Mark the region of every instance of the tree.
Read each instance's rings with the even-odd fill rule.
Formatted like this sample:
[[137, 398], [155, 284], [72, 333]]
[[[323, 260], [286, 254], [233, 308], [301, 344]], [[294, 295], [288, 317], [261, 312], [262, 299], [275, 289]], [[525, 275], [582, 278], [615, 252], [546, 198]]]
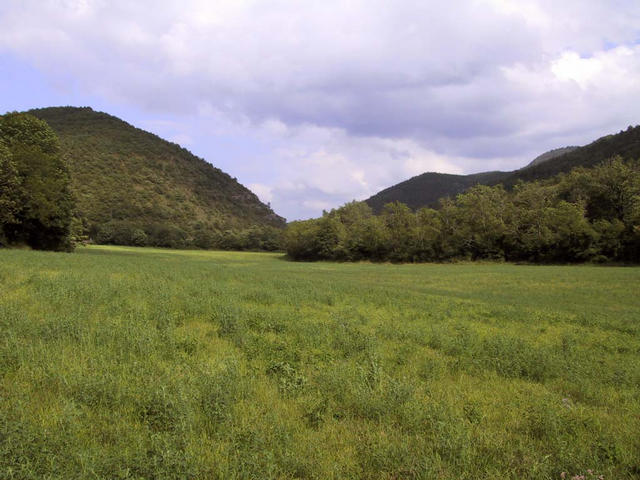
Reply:
[[389, 259], [392, 261], [411, 261], [413, 258], [412, 244], [416, 226], [416, 216], [407, 205], [397, 201], [385, 205], [381, 215], [383, 221], [388, 231], [389, 239]]
[[370, 218], [373, 214], [371, 207], [364, 202], [352, 201], [335, 210], [332, 210], [328, 215], [339, 219], [341, 223], [347, 227], [351, 227], [360, 223], [364, 220]]
[[0, 117], [0, 140], [9, 152], [19, 180], [19, 188], [10, 190], [12, 202], [19, 202], [19, 206], [10, 223], [6, 223], [3, 230], [9, 242], [23, 242], [36, 249], [53, 250], [71, 250], [70, 228], [74, 203], [70, 189], [70, 179], [67, 165], [60, 153], [57, 137], [51, 128], [45, 122], [27, 114], [10, 113]]
[[601, 255], [609, 259], [617, 258], [637, 261], [639, 252], [636, 215], [638, 199], [640, 195], [640, 161], [624, 161], [619, 157], [615, 157], [591, 169], [580, 168], [563, 177], [559, 185], [561, 197], [573, 202], [582, 202], [586, 207], [586, 216], [593, 224], [599, 236], [598, 245]]
[[433, 261], [443, 258], [442, 238], [443, 232], [443, 223], [439, 211], [430, 208], [424, 207], [416, 211], [417, 224], [414, 247], [416, 260], [421, 261]]
[[548, 254], [549, 260], [574, 262], [588, 260], [595, 255], [593, 245], [597, 235], [585, 216], [585, 208], [581, 205], [560, 201], [556, 207], [549, 209], [547, 219], [548, 225], [553, 234], [553, 244]]
[[142, 229], [136, 228], [132, 230], [130, 241], [133, 245], [138, 246], [145, 246], [147, 243], [147, 235]]
[[476, 185], [464, 193], [457, 196], [456, 201], [461, 217], [459, 223], [465, 227], [465, 237], [464, 246], [465, 252], [473, 258], [504, 258], [503, 244], [509, 220], [510, 206], [506, 192], [502, 186], [491, 187], [483, 185]]
[[290, 223], [285, 231], [284, 240], [285, 248], [289, 256], [295, 260], [319, 260], [316, 244], [316, 238], [319, 232], [318, 224], [317, 220], [308, 220], [306, 221], [295, 221]]
[[549, 219], [552, 207], [557, 199], [557, 189], [543, 185], [538, 182], [516, 184], [512, 195], [513, 215], [507, 232], [506, 241], [508, 248], [510, 260], [520, 260], [539, 261], [545, 256], [552, 245], [555, 237], [550, 227]]
[[614, 218], [622, 220], [627, 216], [632, 205], [634, 192], [633, 184], [638, 173], [634, 171], [633, 165], [625, 162], [619, 156], [611, 159], [591, 169], [578, 168], [562, 178], [560, 185], [561, 195], [564, 199], [574, 203], [582, 201], [586, 203], [586, 214], [590, 220], [604, 219], [610, 220]]
[[384, 229], [380, 222], [376, 222], [371, 208], [365, 202], [360, 202], [352, 201], [337, 209], [332, 211], [329, 216], [338, 220], [344, 227], [342, 234], [340, 237], [342, 258], [348, 260], [355, 261], [367, 258], [379, 258], [381, 252], [380, 247], [380, 243], [385, 236], [381, 233]]
[[0, 246], [7, 243], [4, 233], [5, 226], [15, 223], [17, 220], [15, 216], [18, 210], [19, 204], [18, 200], [20, 191], [20, 183], [17, 170], [14, 165], [10, 151], [0, 142]]

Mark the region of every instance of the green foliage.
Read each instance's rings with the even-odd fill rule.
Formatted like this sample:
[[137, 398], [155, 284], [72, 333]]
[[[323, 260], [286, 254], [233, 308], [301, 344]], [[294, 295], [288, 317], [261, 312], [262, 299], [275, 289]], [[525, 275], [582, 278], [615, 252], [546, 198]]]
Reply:
[[501, 186], [495, 187], [489, 187], [482, 185], [473, 187], [463, 194], [459, 195], [456, 202], [458, 217], [457, 226], [459, 231], [455, 233], [463, 238], [462, 252], [464, 256], [468, 256], [474, 259], [481, 258], [504, 258], [503, 241], [509, 224], [512, 220], [512, 209], [507, 194]]
[[302, 221], [294, 221], [289, 224], [285, 233], [285, 244], [287, 252], [293, 259], [310, 260], [317, 258], [319, 249], [317, 244], [317, 240], [319, 236], [319, 230], [318, 222]]
[[25, 243], [36, 249], [55, 250], [67, 250], [71, 249], [70, 228], [74, 203], [70, 188], [70, 179], [66, 162], [61, 154], [56, 135], [46, 122], [27, 114], [9, 113], [0, 117], [0, 143], [7, 147], [0, 152], [0, 181], [8, 188], [1, 193], [9, 207], [0, 219], [3, 235], [9, 243]]
[[77, 199], [76, 215], [85, 229], [83, 233], [95, 243], [180, 248], [258, 249], [272, 250], [280, 248], [280, 236], [284, 221], [250, 191], [222, 171], [177, 145], [134, 127], [115, 117], [86, 108], [59, 107], [34, 110], [30, 113], [48, 122], [60, 138], [60, 149], [68, 159], [71, 176], [71, 188]]
[[[188, 251], [126, 247], [80, 246], [74, 255], [6, 249], [0, 252], [0, 478], [15, 479], [264, 479], [478, 479], [493, 478], [555, 480], [591, 471], [610, 479], [637, 479], [640, 454], [640, 342], [639, 305], [640, 273], [637, 268], [589, 266], [531, 266], [493, 263], [408, 265], [285, 262], [279, 254]], [[366, 209], [350, 204], [341, 218], [351, 225], [368, 222]], [[448, 231], [425, 210], [424, 221], [439, 232]]]
[[386, 204], [381, 215], [382, 220], [387, 232], [387, 257], [392, 261], [407, 261], [411, 260], [411, 247], [412, 239], [416, 226], [416, 220], [415, 216], [407, 206], [399, 202]]
[[12, 156], [10, 150], [0, 142], [0, 245], [3, 245], [7, 242], [4, 236], [4, 225], [17, 223], [16, 214], [19, 210], [20, 186], [20, 178], [17, 170], [13, 162]]
[[298, 260], [369, 260], [400, 262], [440, 261], [455, 259], [483, 259], [542, 262], [623, 261], [640, 262], [639, 224], [640, 200], [640, 162], [626, 162], [619, 158], [614, 158], [591, 169], [580, 168], [542, 182], [518, 183], [510, 192], [499, 186], [476, 185], [453, 199], [442, 199], [438, 209], [423, 208], [415, 212], [400, 202], [387, 204], [376, 218], [366, 204], [353, 202], [328, 213], [320, 219], [291, 223], [285, 234], [285, 246], [289, 257]]

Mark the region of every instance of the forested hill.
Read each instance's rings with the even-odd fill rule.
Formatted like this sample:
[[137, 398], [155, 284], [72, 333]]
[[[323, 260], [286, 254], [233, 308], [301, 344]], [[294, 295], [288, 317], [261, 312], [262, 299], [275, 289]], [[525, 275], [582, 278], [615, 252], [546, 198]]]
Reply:
[[383, 190], [365, 201], [376, 212], [380, 212], [385, 204], [399, 200], [413, 209], [425, 206], [435, 206], [441, 197], [453, 197], [475, 185], [496, 185], [501, 183], [508, 187], [515, 185], [518, 181], [529, 181], [549, 178], [578, 166], [591, 167], [619, 154], [623, 159], [640, 159], [640, 125], [612, 135], [605, 136], [583, 147], [566, 147], [548, 152], [538, 157], [524, 168], [510, 172], [486, 172], [468, 175], [453, 175], [429, 172], [422, 174]]
[[365, 201], [375, 212], [380, 212], [386, 204], [398, 201], [408, 206], [414, 210], [424, 206], [434, 206], [440, 198], [458, 194], [477, 184], [494, 184], [509, 176], [509, 172], [501, 172], [497, 171], [466, 175], [459, 175], [430, 172], [422, 174], [383, 190]]
[[[259, 200], [256, 195], [225, 173], [176, 144], [164, 140], [155, 135], [137, 128], [115, 117], [89, 108], [52, 107], [33, 110], [29, 113], [46, 121], [58, 135], [62, 151], [68, 162], [72, 181], [72, 189], [77, 199], [77, 216], [81, 219], [87, 234], [101, 243], [142, 244], [181, 247], [188, 246], [219, 247], [226, 242], [237, 243], [239, 235], [248, 230], [254, 231], [282, 227], [285, 221]], [[233, 249], [239, 245], [227, 245]]]
[[630, 127], [618, 133], [605, 136], [585, 146], [574, 149], [549, 161], [535, 165], [531, 165], [511, 173], [504, 181], [505, 185], [510, 186], [520, 180], [527, 181], [549, 178], [560, 173], [566, 173], [576, 167], [593, 167], [615, 156], [619, 156], [626, 160], [640, 159], [640, 126]]

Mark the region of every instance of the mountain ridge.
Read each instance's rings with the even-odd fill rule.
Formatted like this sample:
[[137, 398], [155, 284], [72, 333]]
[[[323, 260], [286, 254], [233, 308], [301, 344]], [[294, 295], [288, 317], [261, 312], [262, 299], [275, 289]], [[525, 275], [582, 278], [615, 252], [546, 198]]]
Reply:
[[482, 172], [466, 175], [457, 175], [432, 172], [426, 172], [384, 189], [364, 201], [376, 212], [380, 212], [385, 204], [397, 201], [404, 203], [414, 210], [424, 206], [435, 207], [441, 198], [454, 196], [477, 184], [493, 186], [501, 183], [510, 188], [520, 181], [533, 181], [548, 178], [561, 173], [565, 173], [578, 166], [592, 167], [611, 157], [618, 155], [626, 159], [640, 158], [640, 126], [630, 127], [616, 134], [606, 135], [584, 146], [578, 147], [563, 147], [546, 152], [538, 157], [522, 168], [506, 172]]

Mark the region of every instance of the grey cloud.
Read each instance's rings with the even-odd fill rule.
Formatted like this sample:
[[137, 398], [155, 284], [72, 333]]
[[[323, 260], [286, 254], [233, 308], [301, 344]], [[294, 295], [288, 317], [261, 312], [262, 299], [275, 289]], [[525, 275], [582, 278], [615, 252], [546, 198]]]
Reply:
[[[349, 193], [361, 196], [400, 180], [409, 173], [404, 163], [465, 171], [517, 167], [548, 148], [584, 142], [627, 123], [638, 123], [633, 105], [640, 103], [640, 89], [627, 79], [640, 83], [640, 50], [633, 45], [640, 40], [640, 4], [634, 0], [565, 0], [504, 0], [402, 1], [307, 2], [186, 0], [182, 2], [73, 0], [5, 0], [0, 7], [0, 49], [19, 56], [57, 80], [72, 79], [85, 91], [121, 104], [134, 106], [150, 115], [178, 115], [213, 122], [212, 115], [226, 118], [237, 136], [270, 135], [277, 148], [260, 161], [272, 161], [281, 179], [269, 179], [276, 205], [349, 201]], [[293, 182], [299, 169], [308, 177], [315, 167], [303, 158], [324, 158], [322, 152], [344, 157], [350, 170], [367, 169], [364, 181], [345, 182], [337, 194], [326, 177], [324, 187], [308, 184], [295, 191], [281, 186]], [[588, 80], [555, 77], [550, 68], [568, 50], [586, 58], [594, 57], [611, 75], [599, 74]], [[204, 156], [216, 158], [212, 145], [194, 140], [194, 149]], [[268, 132], [261, 125], [273, 120], [283, 123], [286, 133]], [[282, 144], [289, 141], [296, 147], [283, 154]], [[381, 140], [397, 142], [388, 152]], [[245, 170], [259, 160], [244, 158]], [[309, 141], [309, 125], [319, 129]], [[263, 178], [249, 178], [246, 182], [265, 183]], [[616, 51], [615, 46], [628, 45], [628, 51]], [[374, 155], [376, 172], [368, 172]], [[307, 212], [313, 208], [300, 206], [296, 211]]]
[[[471, 134], [501, 137], [514, 131], [514, 120], [501, 113], [499, 105], [519, 101], [517, 95], [503, 95], [492, 102], [482, 101], [493, 92], [505, 92], [509, 87], [499, 75], [499, 67], [535, 61], [566, 48], [629, 37], [628, 15], [606, 9], [610, 23], [622, 31], [592, 32], [591, 22], [580, 22], [581, 16], [602, 12], [603, 2], [564, 2], [564, 8], [548, 2], [535, 3], [522, 1], [523, 15], [491, 6], [497, 2], [458, 1], [447, 4], [419, 1], [381, 2], [353, 2], [349, 7], [330, 2], [299, 5], [274, 2], [240, 2], [234, 7], [232, 3], [191, 1], [178, 8], [171, 2], [158, 7], [156, 2], [79, 2], [49, 3], [56, 8], [42, 8], [41, 2], [15, 2], [4, 16], [30, 18], [28, 29], [5, 23], [5, 43], [51, 68], [64, 64], [63, 70], [85, 79], [85, 86], [116, 99], [136, 103], [148, 110], [192, 111], [204, 100], [231, 114], [239, 112], [258, 122], [273, 117], [290, 124], [308, 123], [345, 129], [356, 135], [406, 136], [428, 140], [441, 134], [455, 139]], [[552, 22], [556, 14], [571, 12], [570, 32], [585, 40], [575, 40], [554, 30], [567, 22], [546, 26], [527, 23], [525, 3], [536, 5]], [[53, 40], [58, 54], [33, 44], [44, 36]], [[639, 9], [623, 1], [621, 7], [636, 15]]]

